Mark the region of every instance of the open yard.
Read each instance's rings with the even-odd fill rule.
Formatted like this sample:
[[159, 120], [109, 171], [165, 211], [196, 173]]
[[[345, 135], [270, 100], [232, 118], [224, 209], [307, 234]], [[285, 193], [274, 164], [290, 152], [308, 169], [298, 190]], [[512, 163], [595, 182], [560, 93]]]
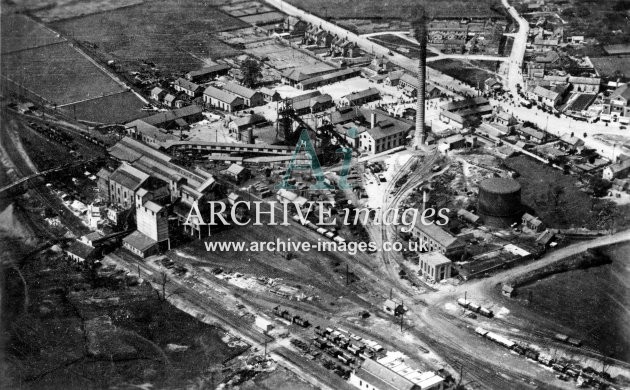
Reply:
[[148, 2], [140, 5], [62, 21], [53, 24], [53, 28], [57, 29], [79, 41], [83, 41], [95, 46], [96, 50], [118, 60], [151, 61], [164, 71], [183, 72], [199, 68], [204, 61], [239, 54], [237, 50], [219, 41], [216, 36], [217, 32], [242, 28], [248, 26], [243, 22], [227, 14], [217, 8], [202, 2], [189, 3], [184, 7], [177, 1], [169, 0], [157, 2]]
[[269, 41], [254, 43], [247, 45], [245, 51], [250, 54], [259, 58], [268, 58], [266, 64], [276, 69], [281, 70], [292, 68], [304, 68], [308, 71], [325, 70], [332, 69], [333, 67], [299, 50], [270, 40]]
[[[377, 43], [386, 47], [391, 50], [398, 52], [408, 57], [413, 58], [419, 58], [420, 56], [419, 44], [410, 41], [393, 34], [385, 34], [376, 36], [368, 38], [376, 43]], [[436, 54], [430, 51], [427, 51], [427, 58], [436, 56]]]
[[53, 104], [62, 105], [109, 95], [124, 91], [123, 87], [115, 81], [67, 43], [59, 43], [2, 55], [2, 75], [19, 84], [28, 91], [37, 95]]
[[478, 66], [466, 61], [447, 59], [444, 59], [426, 63], [427, 65], [469, 85], [474, 86], [482, 85], [485, 80], [491, 77], [495, 76], [495, 74]]

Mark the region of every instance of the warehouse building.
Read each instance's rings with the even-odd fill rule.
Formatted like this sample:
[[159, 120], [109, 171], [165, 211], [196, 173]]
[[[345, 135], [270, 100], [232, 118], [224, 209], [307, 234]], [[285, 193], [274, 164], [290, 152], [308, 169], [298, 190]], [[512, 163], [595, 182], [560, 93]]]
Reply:
[[438, 252], [430, 252], [426, 253], [420, 253], [419, 258], [420, 274], [435, 282], [439, 282], [442, 280], [450, 278], [452, 273], [452, 262], [445, 256]]

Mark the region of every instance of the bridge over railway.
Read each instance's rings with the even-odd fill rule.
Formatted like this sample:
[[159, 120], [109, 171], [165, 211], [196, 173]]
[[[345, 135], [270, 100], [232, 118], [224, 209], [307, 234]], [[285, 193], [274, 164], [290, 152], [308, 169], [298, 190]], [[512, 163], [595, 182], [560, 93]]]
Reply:
[[288, 156], [292, 154], [295, 148], [290, 146], [259, 144], [227, 143], [223, 143], [202, 141], [166, 141], [161, 145], [167, 152], [172, 153], [176, 151], [180, 152], [191, 151], [199, 151], [219, 153], [243, 153], [265, 155], [281, 155]]

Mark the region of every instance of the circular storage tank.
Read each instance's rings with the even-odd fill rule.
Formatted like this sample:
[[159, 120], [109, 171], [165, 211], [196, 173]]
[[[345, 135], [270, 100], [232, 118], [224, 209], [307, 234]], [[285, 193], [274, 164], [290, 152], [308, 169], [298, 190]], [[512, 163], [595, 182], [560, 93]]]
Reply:
[[479, 185], [478, 208], [478, 212], [483, 218], [485, 223], [497, 226], [505, 226], [517, 221], [521, 214], [521, 186], [516, 180], [509, 178], [490, 178], [482, 181]]

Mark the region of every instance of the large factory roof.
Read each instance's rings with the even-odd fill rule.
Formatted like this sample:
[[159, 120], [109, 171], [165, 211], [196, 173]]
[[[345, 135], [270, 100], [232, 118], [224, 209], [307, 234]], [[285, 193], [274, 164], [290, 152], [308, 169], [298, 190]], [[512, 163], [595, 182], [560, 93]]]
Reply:
[[521, 190], [521, 186], [516, 180], [508, 178], [490, 178], [484, 180], [479, 184], [479, 188], [492, 193], [501, 194], [505, 194], [517, 192]]
[[445, 248], [449, 248], [458, 242], [458, 238], [452, 235], [438, 226], [432, 223], [427, 225], [422, 222], [422, 218], [419, 218], [416, 224], [416, 228], [429, 237], [437, 243]]

